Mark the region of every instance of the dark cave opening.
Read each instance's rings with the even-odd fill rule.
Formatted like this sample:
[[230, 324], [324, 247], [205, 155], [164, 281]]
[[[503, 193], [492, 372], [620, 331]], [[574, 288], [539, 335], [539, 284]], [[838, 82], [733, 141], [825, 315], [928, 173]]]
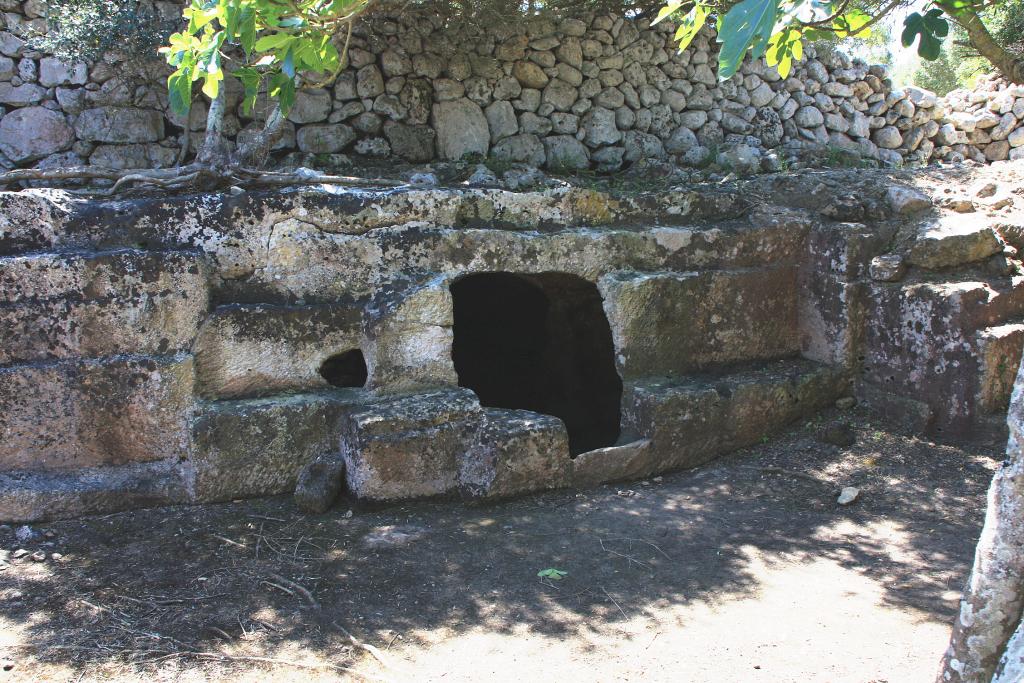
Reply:
[[619, 436], [622, 383], [615, 369], [612, 335], [596, 285], [581, 278], [563, 273], [521, 274], [487, 273], [465, 276], [451, 286], [454, 304], [453, 359], [460, 385], [476, 392], [484, 406], [527, 410], [556, 416], [566, 424], [572, 455], [615, 444]]
[[354, 349], [333, 355], [324, 360], [319, 369], [319, 374], [330, 384], [337, 387], [352, 387], [359, 388], [365, 386], [368, 376], [368, 371], [362, 351], [358, 349]]

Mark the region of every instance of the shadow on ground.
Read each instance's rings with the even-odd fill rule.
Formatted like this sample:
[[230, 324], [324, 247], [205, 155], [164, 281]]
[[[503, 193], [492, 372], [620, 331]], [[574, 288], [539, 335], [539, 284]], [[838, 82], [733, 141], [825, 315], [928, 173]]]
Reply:
[[[323, 517], [302, 516], [286, 498], [198, 507], [159, 509], [35, 527], [53, 537], [18, 544], [9, 530], [0, 539], [5, 548], [43, 549], [48, 560], [12, 559], [1, 575], [0, 652], [10, 669], [0, 680], [40, 679], [101, 671], [114, 676], [192, 659], [196, 666], [262, 666], [244, 657], [286, 657], [302, 651], [343, 666], [357, 654], [342, 630], [384, 649], [400, 637], [407, 643], [434, 629], [456, 634], [473, 628], [508, 634], [526, 626], [535, 633], [571, 639], [667, 607], [726, 602], [756, 595], [761, 581], [753, 555], [796, 563], [830, 560], [881, 584], [884, 606], [936, 622], [950, 622], [983, 517], [985, 495], [998, 448], [937, 446], [879, 429], [867, 414], [856, 413], [857, 444], [846, 450], [816, 440], [817, 423], [802, 424], [768, 444], [750, 448], [697, 470], [585, 492], [556, 492], [493, 505], [427, 503], [351, 513], [344, 503]], [[840, 486], [860, 486], [860, 499], [848, 508], [834, 502]], [[568, 572], [560, 582], [536, 576], [547, 567]], [[228, 659], [193, 657], [196, 652], [227, 655]]]

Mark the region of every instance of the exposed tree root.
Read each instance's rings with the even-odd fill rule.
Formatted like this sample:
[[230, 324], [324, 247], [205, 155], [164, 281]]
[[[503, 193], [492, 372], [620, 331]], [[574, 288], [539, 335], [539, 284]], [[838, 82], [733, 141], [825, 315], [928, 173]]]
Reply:
[[402, 181], [384, 178], [362, 178], [351, 176], [323, 174], [312, 171], [292, 172], [274, 172], [242, 167], [222, 167], [210, 164], [193, 163], [173, 168], [119, 170], [95, 167], [72, 167], [57, 169], [17, 169], [0, 174], [0, 187], [18, 182], [39, 181], [101, 180], [114, 182], [110, 187], [68, 189], [73, 194], [100, 196], [111, 196], [129, 189], [154, 188], [169, 191], [210, 190], [237, 187], [252, 189], [306, 185], [342, 185], [360, 187], [394, 187], [404, 185]]

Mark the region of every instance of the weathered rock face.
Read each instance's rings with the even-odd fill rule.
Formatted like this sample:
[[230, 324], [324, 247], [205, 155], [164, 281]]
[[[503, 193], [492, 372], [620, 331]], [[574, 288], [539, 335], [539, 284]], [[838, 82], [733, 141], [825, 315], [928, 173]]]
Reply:
[[909, 253], [908, 260], [910, 264], [930, 270], [959, 266], [985, 259], [1002, 251], [1003, 244], [992, 227], [981, 217], [973, 214], [947, 216], [935, 223], [926, 225], [921, 235]]
[[188, 350], [208, 309], [208, 273], [205, 261], [193, 252], [167, 252], [163, 254], [127, 250], [95, 255], [52, 254], [27, 256], [0, 261], [0, 331], [0, 365], [20, 362], [102, 357], [123, 354], [165, 354]]
[[348, 486], [356, 497], [379, 501], [390, 501], [447, 494], [458, 487], [459, 457], [475, 440], [480, 408], [475, 395], [467, 390], [447, 390], [388, 400], [365, 407], [346, 416], [341, 431]]
[[61, 471], [177, 458], [188, 447], [187, 422], [193, 405], [192, 362], [188, 355], [177, 354], [157, 358], [144, 356], [8, 366], [0, 370], [3, 386], [1, 427], [6, 436], [0, 450], [0, 467], [4, 471], [37, 470]]
[[479, 105], [467, 99], [466, 98], [438, 103], [433, 108], [433, 126], [437, 133], [438, 152], [441, 158], [446, 159], [457, 160], [468, 154], [486, 155], [489, 147], [490, 132], [487, 121]]
[[657, 468], [667, 460], [675, 467], [692, 467], [708, 461], [717, 455], [755, 442], [776, 427], [822, 407], [846, 390], [849, 380], [843, 373], [805, 361], [786, 361], [764, 368], [701, 380], [699, 375], [688, 381], [660, 380], [630, 383], [624, 396], [624, 422], [637, 433], [643, 434], [652, 441], [645, 451], [647, 473]]
[[[862, 396], [905, 406], [936, 434], [970, 434], [1003, 410], [1024, 339], [1024, 286], [1011, 272], [1024, 223], [982, 221], [924, 203], [906, 214], [889, 177], [846, 173], [823, 181], [788, 174], [730, 185], [624, 196], [568, 187], [540, 192], [412, 187], [338, 192], [313, 190], [87, 202], [47, 190], [0, 196], [0, 519], [30, 519], [157, 503], [224, 500], [296, 490], [309, 510], [323, 509], [342, 477], [348, 495], [381, 502], [433, 496], [507, 497], [545, 488], [592, 485], [696, 465], [749, 443], [848, 394], [853, 377]], [[787, 206], [765, 206], [761, 197], [775, 197]]]
[[569, 444], [564, 424], [556, 418], [527, 411], [488, 409], [485, 413], [478, 437], [478, 443], [463, 456], [460, 463], [459, 478], [460, 489], [469, 496], [494, 498], [511, 496], [540, 488], [560, 488], [568, 485], [573, 461], [568, 456]]
[[792, 266], [769, 269], [678, 274], [619, 273], [603, 278], [600, 283], [612, 328], [617, 335], [616, 346], [622, 350], [618, 358], [620, 375], [627, 380], [639, 377], [688, 374], [706, 367], [746, 360], [780, 358], [797, 352], [796, 270]]
[[17, 163], [43, 158], [70, 148], [75, 138], [74, 130], [68, 125], [63, 115], [45, 108], [33, 106], [19, 109], [5, 116], [0, 122], [0, 149], [8, 158]]
[[[300, 90], [276, 155], [290, 165], [323, 166], [323, 155], [343, 154], [374, 158], [393, 157], [416, 162], [494, 154], [556, 169], [615, 170], [648, 158], [695, 166], [705, 164], [710, 148], [742, 149], [743, 171], [772, 167], [774, 155], [799, 156], [808, 149], [839, 148], [888, 165], [969, 158], [987, 162], [1024, 155], [1024, 90], [997, 80], [983, 80], [972, 93], [956, 91], [944, 99], [917, 88], [893, 90], [884, 68], [811, 48], [786, 80], [762, 61], [744, 63], [734, 77], [720, 84], [715, 73], [717, 42], [710, 26], [701, 30], [685, 52], [677, 52], [671, 21], [651, 26], [649, 19], [595, 13], [557, 19], [536, 17], [483, 26], [429, 9], [418, 11], [403, 5], [399, 13], [380, 6], [355, 28], [351, 41], [353, 59], [331, 87]], [[25, 48], [24, 39], [5, 31], [8, 47], [0, 61], [0, 103], [8, 109], [0, 128], [1, 163], [23, 166], [56, 163], [73, 144], [82, 163], [120, 169], [174, 164], [187, 128], [195, 135], [204, 129], [206, 105], [198, 102], [187, 123], [168, 110], [166, 91], [167, 66], [159, 61], [131, 61], [111, 52], [96, 64], [69, 64]], [[234, 90], [224, 130], [236, 143], [251, 135], [261, 122], [239, 109]], [[8, 2], [5, 11], [12, 31], [40, 29], [39, 20], [22, 17], [35, 3]], [[517, 134], [537, 137], [514, 145], [503, 141]]]
[[317, 457], [302, 468], [299, 475], [295, 493], [295, 503], [302, 511], [317, 514], [322, 513], [329, 509], [343, 489], [344, 485], [344, 473], [345, 469], [344, 460], [336, 457]]
[[189, 492], [192, 500], [224, 501], [235, 498], [276, 494], [294, 489], [301, 467], [319, 457], [332, 456], [338, 452], [338, 422], [348, 409], [366, 399], [357, 390], [315, 394], [280, 395], [272, 399], [256, 399], [245, 401], [218, 401], [199, 405], [192, 423], [191, 448], [179, 450], [178, 458], [192, 452], [184, 469], [193, 480]]
[[101, 107], [83, 111], [78, 117], [75, 123], [75, 131], [79, 139], [89, 142], [124, 143], [137, 143], [154, 142], [162, 139], [164, 134], [163, 117], [160, 112], [126, 107]]

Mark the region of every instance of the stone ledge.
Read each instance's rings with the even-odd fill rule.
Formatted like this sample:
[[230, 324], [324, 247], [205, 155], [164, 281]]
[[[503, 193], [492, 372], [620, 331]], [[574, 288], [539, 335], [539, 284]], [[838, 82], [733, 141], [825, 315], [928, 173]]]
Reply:
[[928, 270], [937, 270], [956, 267], [979, 261], [1002, 251], [1003, 244], [987, 217], [979, 214], [944, 214], [937, 220], [926, 223], [922, 228], [908, 255], [908, 262], [912, 265]]
[[92, 358], [122, 354], [168, 354], [190, 348], [209, 305], [208, 272], [203, 258], [198, 252], [142, 252], [132, 250], [86, 255], [40, 255], [0, 259], [0, 364], [75, 358]]
[[467, 389], [448, 389], [385, 400], [356, 409], [344, 416], [341, 429], [341, 448], [346, 464], [346, 477], [349, 490], [356, 498], [380, 502], [445, 495], [457, 491], [461, 455], [477, 443], [481, 417], [481, 408], [475, 394]]
[[799, 418], [826, 407], [845, 391], [850, 383], [847, 373], [839, 369], [803, 360], [782, 360], [718, 375], [700, 375], [674, 380], [647, 380], [626, 383], [623, 399], [623, 424], [625, 429], [638, 433], [650, 440], [644, 463], [630, 468], [636, 477], [669, 470], [698, 466], [726, 452], [750, 445]]
[[363, 305], [356, 302], [306, 306], [286, 306], [263, 304], [235, 304], [218, 307], [207, 317], [199, 331], [194, 348], [199, 396], [209, 399], [237, 399], [293, 392], [313, 391], [327, 389], [329, 384], [318, 372], [322, 362], [333, 354], [360, 347], [362, 340]]
[[503, 498], [528, 492], [569, 486], [573, 462], [570, 457], [568, 438], [564, 424], [558, 418], [523, 410], [484, 409], [478, 437], [478, 444], [467, 451], [461, 459], [459, 470], [459, 487], [468, 497]]
[[577, 455], [572, 461], [571, 482], [575, 488], [588, 488], [611, 482], [638, 479], [657, 471], [657, 465], [651, 461], [649, 453], [650, 439], [640, 439], [629, 443], [597, 449]]
[[1012, 390], [1019, 366], [1024, 343], [1024, 324], [1012, 323], [984, 329], [975, 334], [975, 342], [981, 366], [977, 403], [977, 407], [985, 414], [1001, 413], [1008, 409]]
[[85, 515], [184, 503], [190, 500], [185, 473], [177, 463], [161, 462], [114, 467], [90, 468], [58, 473], [17, 472], [0, 474], [0, 521], [9, 523], [32, 522], [79, 517]]
[[797, 269], [789, 265], [768, 268], [677, 273], [646, 273], [628, 272], [612, 273], [601, 278], [599, 284], [618, 355], [617, 362], [620, 374], [626, 380], [648, 376], [683, 375], [714, 366], [744, 361], [767, 360], [794, 355], [799, 349], [797, 314]]
[[169, 356], [121, 356], [98, 359], [0, 367], [0, 445], [0, 470], [46, 469], [63, 470], [138, 462], [182, 459], [188, 451], [187, 424], [193, 407], [193, 364], [191, 355], [180, 354]]
[[341, 389], [319, 393], [209, 403], [201, 405], [191, 430], [192, 441], [191, 466], [194, 472], [193, 499], [197, 502], [211, 502], [289, 492], [293, 489], [300, 469], [315, 457], [338, 452], [339, 421], [346, 411], [369, 400], [366, 392], [354, 389]]
[[1024, 314], [1024, 280], [1016, 276], [1007, 286], [999, 281], [872, 283], [866, 288], [865, 314], [872, 324], [865, 325], [862, 380], [898, 396], [928, 403], [930, 412], [924, 427], [931, 433], [941, 433], [951, 439], [969, 435], [974, 427], [980, 392], [988, 392], [980, 384], [988, 381], [982, 368], [976, 336], [981, 329], [997, 327]]

